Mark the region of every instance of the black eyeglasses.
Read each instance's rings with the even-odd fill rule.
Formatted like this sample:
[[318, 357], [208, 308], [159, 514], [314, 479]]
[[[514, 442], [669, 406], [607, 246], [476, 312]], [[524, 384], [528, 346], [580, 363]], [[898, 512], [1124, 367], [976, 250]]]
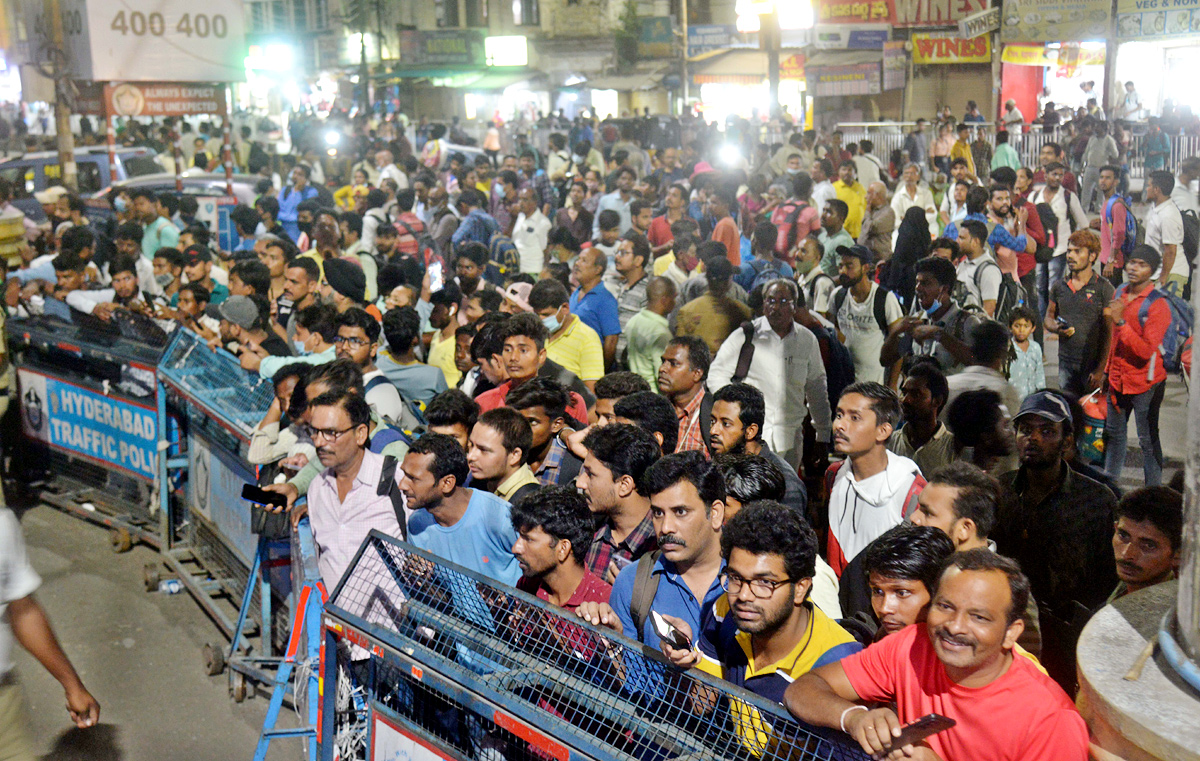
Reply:
[[722, 586], [730, 595], [735, 597], [739, 594], [744, 584], [749, 584], [753, 597], [760, 599], [769, 599], [779, 587], [792, 583], [794, 581], [790, 579], [778, 581], [763, 579], [746, 580], [736, 574], [725, 571], [718, 576]]
[[338, 335], [334, 340], [334, 345], [348, 344], [353, 347], [358, 348], [369, 345], [372, 342], [368, 339], [355, 337], [347, 337]]
[[333, 442], [349, 431], [354, 429], [357, 426], [351, 426], [345, 429], [340, 430], [334, 429], [322, 429], [306, 426], [305, 430], [314, 442], [319, 441]]

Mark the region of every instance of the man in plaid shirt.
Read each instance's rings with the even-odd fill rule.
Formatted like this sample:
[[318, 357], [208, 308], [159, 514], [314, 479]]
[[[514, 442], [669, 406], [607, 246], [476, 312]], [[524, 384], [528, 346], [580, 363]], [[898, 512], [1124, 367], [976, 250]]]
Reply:
[[640, 492], [639, 476], [660, 458], [661, 452], [656, 439], [646, 431], [634, 425], [614, 424], [593, 429], [582, 442], [587, 451], [576, 485], [583, 493], [593, 514], [602, 515], [605, 521], [595, 533], [584, 563], [589, 571], [611, 583], [622, 569], [643, 555], [657, 549], [657, 540], [650, 512], [649, 495]]
[[547, 175], [545, 171], [537, 168], [536, 155], [532, 148], [527, 148], [521, 152], [519, 160], [521, 187], [531, 187], [538, 195], [542, 212], [548, 217], [552, 216], [556, 200]]
[[698, 450], [709, 456], [708, 442], [711, 420], [712, 398], [704, 386], [711, 360], [711, 354], [707, 342], [696, 336], [679, 336], [669, 342], [663, 354], [657, 377], [658, 391], [671, 401], [679, 421], [678, 439], [675, 452]]

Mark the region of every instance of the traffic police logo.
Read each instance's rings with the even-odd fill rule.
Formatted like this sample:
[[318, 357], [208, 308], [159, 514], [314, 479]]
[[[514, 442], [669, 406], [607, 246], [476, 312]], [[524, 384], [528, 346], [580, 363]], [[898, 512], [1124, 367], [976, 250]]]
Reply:
[[45, 421], [42, 400], [34, 388], [30, 388], [25, 394], [23, 398], [26, 417], [27, 422], [34, 431], [41, 432]]

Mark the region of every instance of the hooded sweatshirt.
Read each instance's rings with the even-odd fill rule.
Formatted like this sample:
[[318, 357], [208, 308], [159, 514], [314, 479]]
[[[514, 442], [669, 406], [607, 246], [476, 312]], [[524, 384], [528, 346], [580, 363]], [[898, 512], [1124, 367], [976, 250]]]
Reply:
[[899, 524], [916, 509], [918, 495], [926, 483], [917, 464], [910, 459], [887, 451], [888, 463], [884, 471], [863, 480], [856, 480], [851, 466], [845, 461], [831, 465], [832, 481], [829, 502], [829, 532], [828, 547], [829, 563], [840, 576], [847, 565], [867, 546], [890, 528]]

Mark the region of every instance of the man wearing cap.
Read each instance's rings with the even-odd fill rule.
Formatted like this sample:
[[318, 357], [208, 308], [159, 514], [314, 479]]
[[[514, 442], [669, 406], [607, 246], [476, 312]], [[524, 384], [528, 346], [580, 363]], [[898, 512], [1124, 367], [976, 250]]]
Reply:
[[1112, 338], [1107, 367], [1108, 409], [1106, 428], [1105, 470], [1114, 481], [1119, 481], [1125, 463], [1127, 428], [1130, 411], [1136, 413], [1137, 430], [1143, 458], [1144, 486], [1159, 486], [1162, 481], [1162, 451], [1159, 435], [1159, 411], [1164, 397], [1166, 373], [1160, 347], [1171, 322], [1170, 308], [1151, 278], [1163, 263], [1159, 252], [1151, 246], [1143, 244], [1135, 247], [1125, 261], [1126, 282], [1116, 291], [1114, 299], [1104, 310]]
[[[196, 245], [188, 247], [183, 253], [184, 264], [183, 273], [189, 283], [197, 283], [203, 286], [210, 294], [210, 305], [218, 305], [230, 296], [229, 291], [227, 287], [215, 281], [211, 276], [212, 266], [212, 253], [207, 247]], [[177, 306], [178, 294], [174, 294], [170, 302], [172, 307]]]
[[382, 318], [374, 304], [364, 307], [366, 283], [366, 277], [361, 267], [346, 259], [327, 259], [324, 268], [324, 278], [321, 288], [321, 295], [323, 302], [334, 306], [339, 315], [354, 307], [363, 308], [377, 320]]
[[1079, 632], [1093, 609], [1104, 603], [1117, 582], [1111, 539], [1116, 499], [1107, 487], [1072, 470], [1064, 457], [1075, 446], [1073, 420], [1068, 406], [1058, 394], [1043, 389], [1024, 398], [1015, 420], [1020, 469], [998, 476], [1008, 495], [1002, 503], [996, 529], [992, 534], [999, 552], [1018, 561], [1029, 575], [1032, 594], [1038, 602], [1043, 639], [1042, 661], [1050, 675], [1072, 695], [1075, 681], [1075, 646]]
[[[240, 357], [243, 353], [260, 351], [270, 356], [290, 357], [292, 353], [286, 343], [278, 336], [268, 330], [269, 320], [269, 307], [263, 297], [233, 295], [218, 305], [210, 305], [205, 312], [208, 316], [219, 321], [219, 335], [222, 344], [237, 343], [239, 347], [235, 353]], [[266, 314], [262, 310], [265, 305], [268, 310]]]
[[903, 311], [895, 294], [880, 288], [873, 278], [874, 253], [863, 244], [837, 247], [839, 259], [839, 287], [832, 294], [830, 301], [830, 317], [837, 327], [855, 365], [855, 379], [861, 381], [888, 382], [888, 375], [880, 359], [884, 342], [893, 326], [904, 318]]
[[516, 282], [511, 284], [502, 292], [503, 300], [498, 311], [508, 314], [517, 314], [533, 311], [528, 301], [529, 295], [533, 287], [531, 283]]

